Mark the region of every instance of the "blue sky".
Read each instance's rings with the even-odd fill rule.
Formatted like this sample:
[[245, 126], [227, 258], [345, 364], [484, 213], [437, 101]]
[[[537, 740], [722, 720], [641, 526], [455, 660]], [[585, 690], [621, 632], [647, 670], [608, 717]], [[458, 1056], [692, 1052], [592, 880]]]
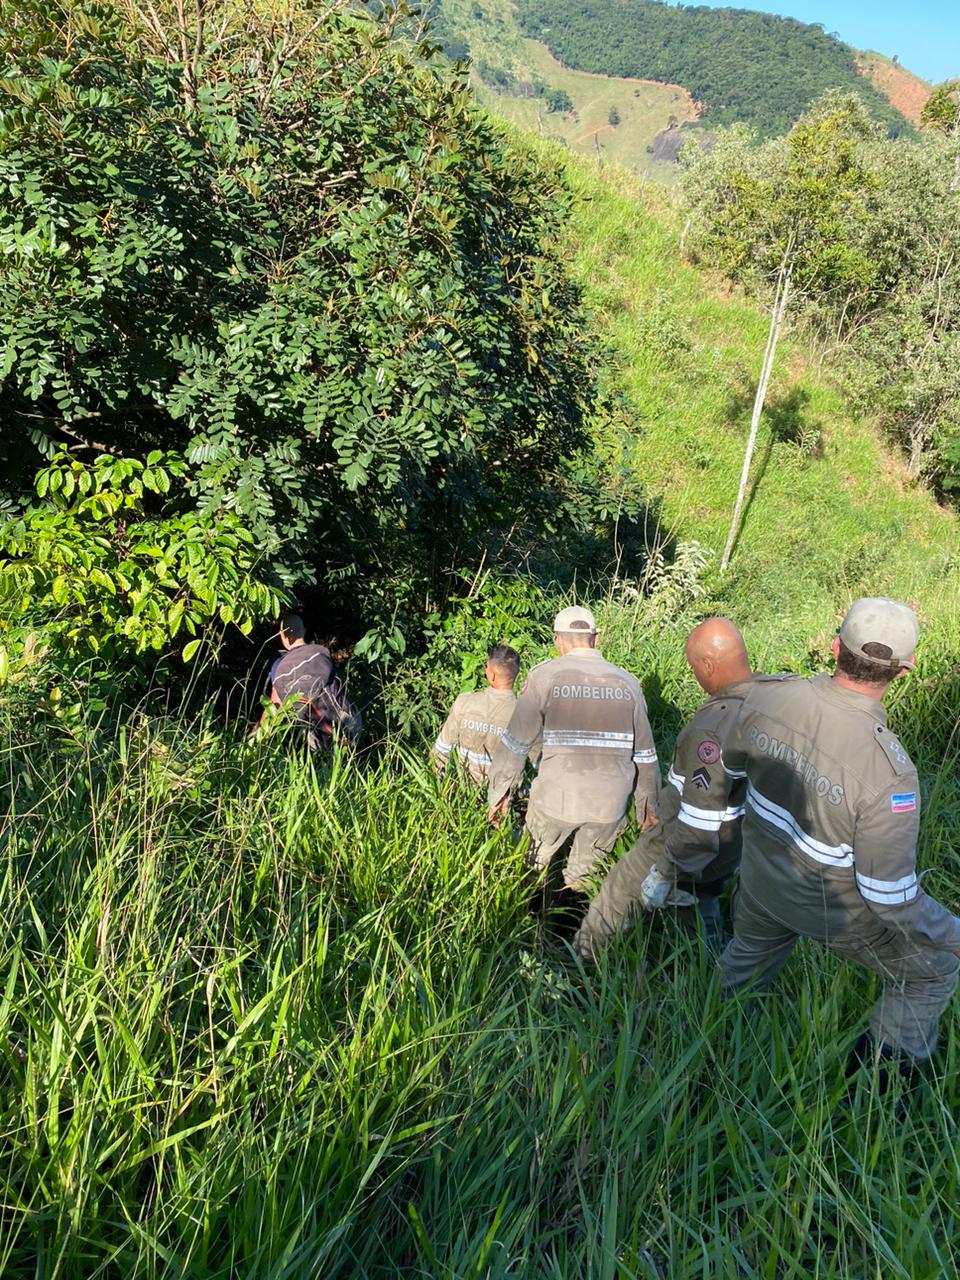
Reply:
[[960, 75], [960, 3], [956, 0], [868, 0], [774, 0], [773, 4], [746, 0], [687, 0], [692, 3], [704, 3], [712, 7], [741, 7], [774, 13], [811, 23], [820, 22], [826, 31], [835, 32], [846, 42], [860, 49], [872, 49], [891, 57], [897, 55], [904, 66], [934, 83]]

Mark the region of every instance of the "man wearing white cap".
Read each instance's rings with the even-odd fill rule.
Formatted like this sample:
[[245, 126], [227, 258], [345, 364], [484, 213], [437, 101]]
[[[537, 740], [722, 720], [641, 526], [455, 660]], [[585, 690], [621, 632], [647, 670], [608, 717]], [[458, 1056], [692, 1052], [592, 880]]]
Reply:
[[491, 765], [488, 796], [490, 821], [498, 822], [522, 776], [525, 758], [540, 742], [543, 756], [531, 787], [525, 827], [530, 837], [528, 861], [541, 874], [569, 840], [573, 843], [562, 875], [568, 888], [580, 891], [626, 825], [626, 810], [631, 794], [635, 796], [638, 821], [652, 825], [655, 820], [659, 781], [659, 767], [642, 691], [636, 677], [604, 660], [596, 646], [598, 637], [594, 615], [583, 606], [563, 609], [554, 621], [554, 639], [559, 656], [532, 668]]
[[897, 737], [888, 729], [882, 699], [893, 680], [913, 667], [919, 629], [910, 607], [885, 598], [860, 599], [851, 606], [834, 641], [835, 672], [810, 679], [755, 684], [723, 749], [723, 766], [730, 776], [747, 778], [740, 887], [734, 910], [734, 936], [720, 960], [724, 990], [770, 985], [800, 936], [812, 937], [881, 976], [884, 988], [871, 1014], [870, 1029], [853, 1050], [852, 1066], [878, 1058], [893, 1060], [904, 1074], [935, 1051], [940, 1017], [955, 990], [960, 966], [960, 919], [922, 891], [915, 871], [920, 802], [917, 772]]

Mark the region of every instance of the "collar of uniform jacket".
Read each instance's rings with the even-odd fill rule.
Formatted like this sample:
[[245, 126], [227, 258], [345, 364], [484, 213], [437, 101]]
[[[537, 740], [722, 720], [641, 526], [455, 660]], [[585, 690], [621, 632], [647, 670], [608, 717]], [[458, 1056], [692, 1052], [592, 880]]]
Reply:
[[887, 711], [882, 701], [840, 686], [828, 673], [822, 673], [812, 678], [811, 683], [818, 694], [834, 704], [861, 711], [870, 715], [885, 726], [887, 722]]

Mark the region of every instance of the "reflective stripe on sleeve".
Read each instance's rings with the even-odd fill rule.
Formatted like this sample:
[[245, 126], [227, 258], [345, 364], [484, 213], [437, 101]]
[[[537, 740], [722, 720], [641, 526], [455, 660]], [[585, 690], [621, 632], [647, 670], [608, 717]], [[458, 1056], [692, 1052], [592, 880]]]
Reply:
[[883, 905], [891, 905], [910, 902], [919, 894], [919, 886], [916, 875], [912, 873], [897, 880], [885, 880], [872, 878], [856, 873], [856, 879], [861, 895], [870, 901]]
[[646, 749], [639, 752], [634, 753], [632, 761], [636, 764], [657, 764], [657, 755], [655, 749]]
[[836, 867], [853, 867], [853, 847], [844, 843], [834, 846], [818, 841], [803, 830], [790, 813], [760, 794], [748, 783], [747, 799], [759, 817], [787, 834], [800, 851], [818, 863]]
[[686, 780], [685, 776], [678, 774], [671, 765], [668, 772], [668, 782], [675, 787], [678, 791], [682, 795]]
[[501, 740], [503, 746], [513, 753], [525, 757], [533, 743], [524, 744], [514, 737], [509, 731], [505, 731]]
[[724, 822], [735, 820], [743, 815], [744, 806], [732, 806], [720, 811], [702, 809], [685, 803], [681, 803], [678, 819], [686, 825], [700, 830], [716, 832]]
[[461, 745], [458, 749], [459, 755], [461, 759], [467, 759], [473, 763], [486, 767], [488, 767], [492, 762], [490, 755], [485, 752], [476, 752], [472, 751]]
[[443, 741], [442, 738], [438, 737], [434, 745], [434, 750], [441, 754], [449, 754], [452, 749], [452, 744], [448, 744]]
[[732, 770], [724, 761], [721, 752], [721, 763], [724, 770], [728, 777], [739, 779], [746, 778], [747, 775], [745, 771]]

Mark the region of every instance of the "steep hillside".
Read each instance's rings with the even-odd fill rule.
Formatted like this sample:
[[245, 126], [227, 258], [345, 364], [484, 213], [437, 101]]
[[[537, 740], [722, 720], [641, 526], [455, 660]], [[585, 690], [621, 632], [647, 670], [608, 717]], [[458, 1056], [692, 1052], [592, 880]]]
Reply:
[[[565, 68], [540, 41], [523, 40], [523, 48], [528, 71], [548, 89], [546, 94], [519, 96], [517, 92], [498, 91], [487, 85], [475, 71], [470, 78], [479, 100], [494, 113], [544, 137], [562, 142], [573, 150], [611, 161], [637, 173], [654, 172], [662, 181], [671, 177], [671, 166], [655, 158], [665, 136], [683, 137], [678, 125], [697, 120], [698, 111], [688, 92], [678, 85], [669, 85], [651, 81], [606, 76]], [[551, 110], [550, 90], [566, 94], [570, 104], [567, 110]]]
[[922, 110], [930, 94], [930, 84], [896, 62], [875, 51], [864, 51], [856, 54], [855, 60], [856, 68], [878, 91], [884, 95], [895, 109], [914, 125], [919, 125]]
[[831, 87], [859, 91], [874, 114], [894, 135], [908, 131], [906, 121], [872, 85], [857, 74], [853, 50], [817, 26], [752, 11], [663, 4], [644, 0], [518, 0], [518, 23], [526, 35], [543, 40], [562, 63], [582, 70], [682, 84], [703, 107], [703, 119], [708, 125], [747, 122], [764, 135], [782, 134], [815, 98]]
[[629, 79], [573, 69], [557, 60], [543, 42], [527, 38], [520, 32], [514, 0], [435, 0], [430, 10], [431, 33], [450, 58], [470, 58], [470, 83], [478, 101], [489, 110], [523, 128], [595, 157], [598, 148], [602, 157], [641, 174], [651, 172], [666, 182], [674, 176], [673, 165], [657, 159], [655, 153], [663, 153], [665, 136], [677, 147], [680, 125], [696, 120], [698, 111], [689, 93], [681, 87], [641, 78]]
[[[754, 388], [767, 334], [767, 318], [755, 304], [729, 292], [680, 260], [678, 219], [656, 189], [646, 188], [640, 200], [633, 177], [570, 158], [566, 170], [579, 195], [575, 229], [578, 273], [595, 318], [621, 359], [623, 390], [644, 423], [642, 436], [624, 449], [623, 461], [641, 472], [663, 528], [674, 539], [696, 538], [719, 556], [737, 487]], [[743, 619], [778, 630], [784, 638], [783, 661], [825, 626], [853, 594], [870, 591], [916, 598], [927, 615], [949, 630], [960, 606], [960, 521], [907, 476], [905, 467], [885, 448], [871, 422], [853, 417], [841, 396], [798, 339], [786, 342], [776, 363], [756, 456], [746, 520], [728, 580], [717, 588]]]

